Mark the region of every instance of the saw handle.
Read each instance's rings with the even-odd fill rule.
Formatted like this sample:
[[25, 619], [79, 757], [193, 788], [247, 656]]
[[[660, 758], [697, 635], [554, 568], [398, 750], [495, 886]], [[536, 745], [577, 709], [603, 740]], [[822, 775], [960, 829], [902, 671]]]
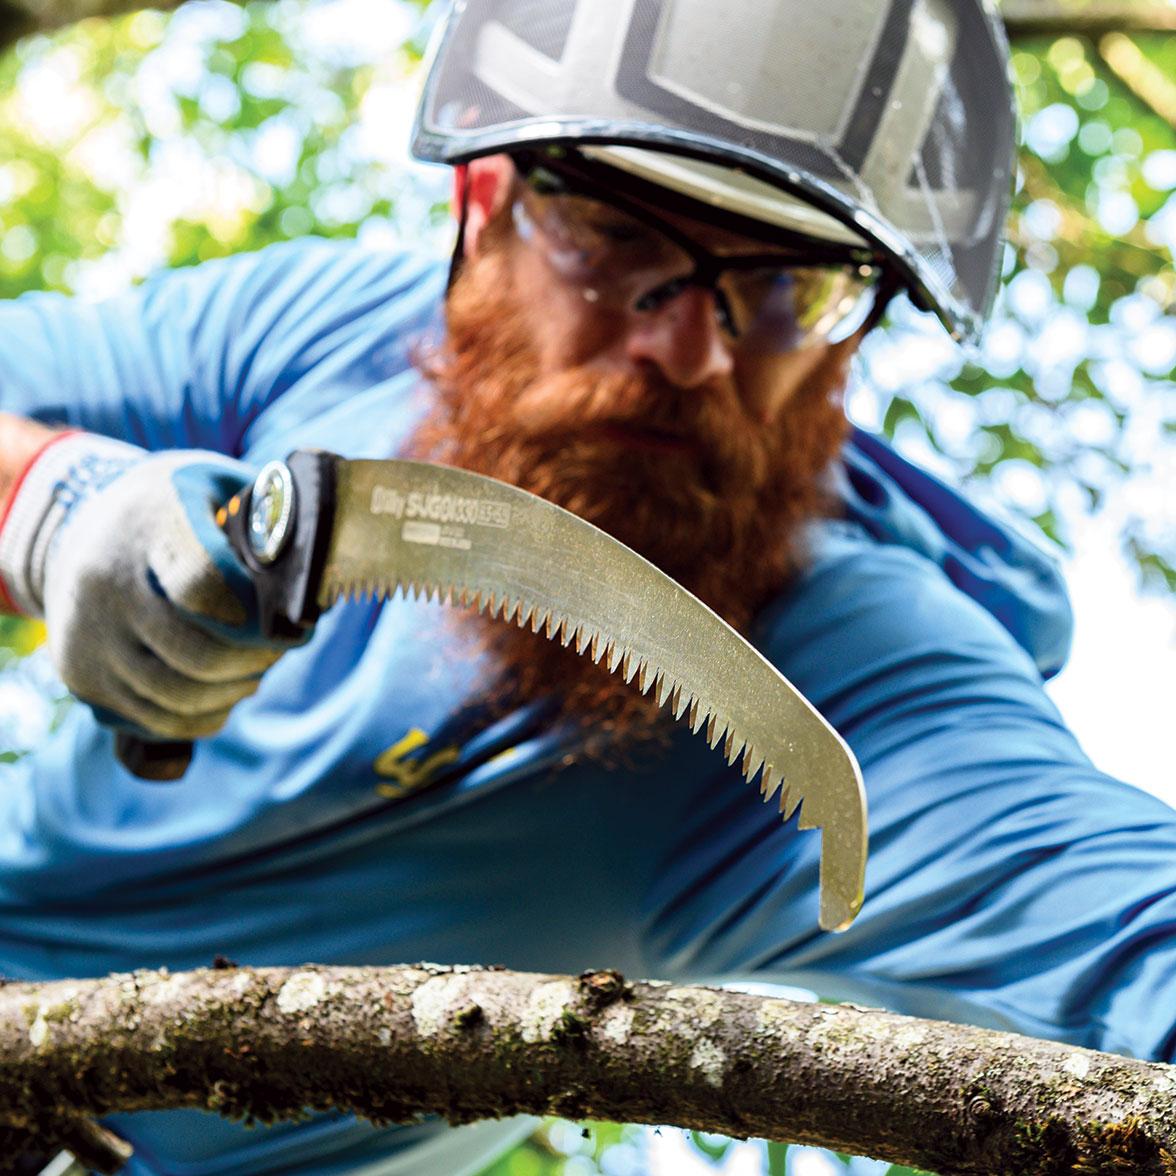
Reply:
[[[228, 536], [234, 552], [250, 573], [257, 598], [260, 630], [262, 637], [296, 640], [306, 635], [321, 614], [317, 598], [334, 516], [336, 469], [336, 455], [321, 450], [296, 450], [283, 463], [273, 462], [262, 469], [252, 486], [245, 488], [217, 510], [216, 520]], [[122, 731], [116, 733], [115, 750], [119, 762], [139, 779], [167, 783], [183, 778], [190, 762], [194, 745], [188, 740], [155, 740]]]

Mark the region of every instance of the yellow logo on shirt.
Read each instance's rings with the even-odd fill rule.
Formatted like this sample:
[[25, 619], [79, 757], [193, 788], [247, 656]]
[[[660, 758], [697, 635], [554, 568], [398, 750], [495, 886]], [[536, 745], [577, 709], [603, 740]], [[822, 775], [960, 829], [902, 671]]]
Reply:
[[427, 755], [422, 754], [429, 744], [429, 737], [423, 730], [414, 727], [377, 757], [373, 765], [375, 773], [387, 781], [376, 786], [376, 791], [380, 796], [391, 799], [399, 799], [431, 782], [440, 770], [457, 760], [461, 750], [452, 744]]

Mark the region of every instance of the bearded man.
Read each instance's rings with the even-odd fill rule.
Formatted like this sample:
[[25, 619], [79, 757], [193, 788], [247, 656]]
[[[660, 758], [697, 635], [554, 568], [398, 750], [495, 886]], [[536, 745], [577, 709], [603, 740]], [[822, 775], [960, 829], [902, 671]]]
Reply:
[[[456, 164], [460, 234], [452, 262], [303, 241], [160, 276], [97, 307], [32, 295], [0, 311], [0, 574], [9, 608], [45, 618], [51, 652], [80, 705], [37, 753], [5, 768], [0, 839], [0, 972], [31, 979], [206, 965], [220, 954], [244, 964], [471, 962], [571, 973], [593, 965], [684, 981], [752, 979], [1170, 1061], [1176, 1051], [1176, 820], [1168, 807], [1101, 774], [1086, 759], [1041, 688], [1064, 658], [1070, 617], [1056, 568], [1028, 542], [845, 421], [840, 402], [852, 354], [898, 289], [967, 339], [992, 306], [1013, 149], [1004, 41], [980, 0], [843, 3], [838, 21], [805, 0], [697, 5], [666, 0], [471, 0], [456, 12], [436, 53], [417, 126], [418, 154]], [[263, 463], [301, 446], [363, 457], [409, 455], [489, 473], [551, 499], [631, 544], [725, 615], [801, 688], [857, 752], [870, 798], [872, 847], [863, 912], [840, 936], [817, 929], [818, 843], [759, 802], [739, 773], [601, 669], [539, 636], [414, 598], [351, 601], [328, 610], [305, 642], [263, 638], [254, 591], [215, 514]], [[136, 1147], [128, 1173], [471, 1173], [529, 1125], [371, 1127], [338, 1115], [251, 1131], [193, 1111], [115, 1116], [110, 1125]], [[114, 730], [200, 740], [187, 776], [168, 786], [135, 779], [114, 757]]]

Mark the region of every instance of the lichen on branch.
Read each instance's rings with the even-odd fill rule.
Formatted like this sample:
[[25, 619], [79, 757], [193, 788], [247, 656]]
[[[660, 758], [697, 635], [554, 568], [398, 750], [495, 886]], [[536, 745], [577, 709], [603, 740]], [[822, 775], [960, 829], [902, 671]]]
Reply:
[[117, 1111], [190, 1107], [262, 1123], [302, 1115], [306, 1108], [352, 1111], [381, 1124], [437, 1114], [457, 1123], [523, 1112], [650, 1123], [825, 1146], [951, 1174], [1111, 1172], [1176, 1175], [1176, 1068], [1019, 1036], [858, 1008], [813, 1004], [698, 987], [628, 981], [613, 971], [571, 977], [421, 964], [396, 968], [219, 968], [180, 974], [157, 971], [40, 985], [12, 983], [0, 990], [0, 1128], [55, 1145], [65, 1123]]

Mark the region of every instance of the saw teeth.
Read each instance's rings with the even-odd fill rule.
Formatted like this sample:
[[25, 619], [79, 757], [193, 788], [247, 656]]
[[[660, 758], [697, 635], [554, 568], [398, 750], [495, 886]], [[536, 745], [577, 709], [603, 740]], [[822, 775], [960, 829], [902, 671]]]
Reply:
[[787, 821], [791, 818], [802, 798], [798, 795], [793, 798], [793, 790], [789, 787], [784, 787], [781, 792], [779, 803], [779, 811], [783, 820]]
[[761, 795], [765, 802], [770, 802], [777, 790], [781, 787], [782, 779], [775, 771], [771, 764], [765, 764], [760, 789]]
[[706, 707], [700, 706], [696, 721], [692, 729], [696, 736], [710, 720], [710, 710]]
[[627, 683], [631, 682], [638, 668], [638, 660], [632, 651], [627, 649], [623, 656], [621, 664], [621, 673], [624, 681]]
[[733, 729], [728, 729], [724, 743], [723, 755], [728, 765], [732, 765], [743, 750], [743, 742], [737, 739]]
[[706, 726], [706, 732], [705, 737], [708, 744], [712, 749], [717, 745], [718, 741], [721, 736], [721, 732], [719, 728], [717, 715], [711, 715], [708, 719]]
[[763, 765], [763, 757], [757, 754], [752, 746], [748, 745], [744, 752], [741, 768], [743, 776], [748, 783], [752, 782]]
[[645, 695], [653, 694], [659, 708], [666, 707], [677, 721], [684, 717], [694, 735], [705, 729], [704, 736], [711, 749], [720, 749], [728, 766], [740, 761], [741, 774], [750, 784], [757, 780], [762, 799], [768, 803], [775, 800], [783, 821], [789, 821], [803, 802], [803, 793], [784, 786], [783, 776], [751, 745], [738, 738], [735, 727], [725, 721], [679, 681], [616, 640], [606, 637], [586, 622], [574, 623], [571, 618], [527, 601], [468, 586], [397, 579], [393, 585], [375, 580], [333, 584], [323, 592], [327, 606], [343, 598], [360, 599], [369, 595], [381, 601], [399, 592], [406, 598], [470, 607], [546, 636], [567, 648], [573, 644], [578, 655], [588, 654], [594, 663], [606, 665], [610, 673], [620, 673], [625, 682], [634, 684]]
[[577, 627], [575, 639], [575, 650], [578, 655], [582, 655], [589, 644], [591, 640], [591, 633], [586, 625], [581, 624]]

